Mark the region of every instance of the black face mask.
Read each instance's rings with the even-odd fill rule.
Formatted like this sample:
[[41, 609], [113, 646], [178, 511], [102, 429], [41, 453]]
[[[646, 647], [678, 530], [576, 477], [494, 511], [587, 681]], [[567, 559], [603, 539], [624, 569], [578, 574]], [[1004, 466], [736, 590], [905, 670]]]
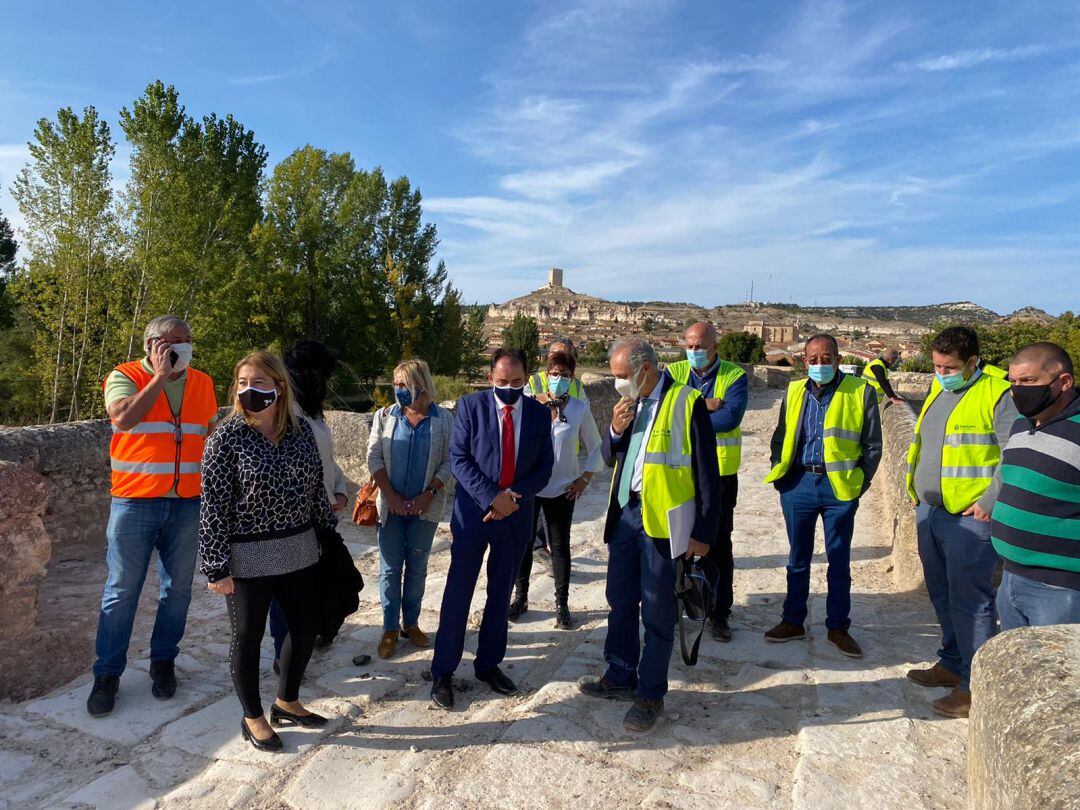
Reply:
[[263, 411], [275, 403], [278, 397], [276, 389], [263, 390], [252, 387], [249, 387], [238, 392], [237, 396], [243, 408], [250, 413], [258, 413]]
[[1054, 404], [1060, 396], [1062, 391], [1055, 395], [1052, 390], [1053, 384], [1045, 385], [1011, 385], [1011, 392], [1017, 409], [1020, 414], [1028, 418], [1033, 418]]
[[495, 395], [506, 405], [513, 406], [523, 394], [524, 387], [514, 387], [508, 386], [504, 387], [494, 386]]

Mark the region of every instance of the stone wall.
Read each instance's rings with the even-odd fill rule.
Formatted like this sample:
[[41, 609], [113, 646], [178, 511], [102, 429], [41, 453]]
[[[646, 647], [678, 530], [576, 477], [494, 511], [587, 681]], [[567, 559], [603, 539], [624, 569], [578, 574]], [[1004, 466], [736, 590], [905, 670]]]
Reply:
[[[8, 461], [26, 466], [44, 477], [48, 483], [48, 504], [42, 519], [56, 551], [66, 551], [73, 546], [99, 546], [102, 541], [104, 527], [108, 517], [110, 477], [108, 447], [111, 427], [106, 419], [0, 430], [0, 461]], [[0, 497], [6, 497], [1, 489]]]
[[900, 590], [909, 590], [922, 587], [923, 579], [921, 563], [918, 553], [915, 525], [915, 512], [906, 493], [907, 452], [914, 434], [915, 414], [907, 405], [891, 405], [882, 412], [883, 457], [872, 487], [881, 496], [883, 508], [883, 531], [892, 534], [892, 575], [895, 586]]
[[0, 699], [19, 698], [27, 681], [36, 680], [34, 671], [51, 666], [47, 652], [53, 645], [50, 633], [41, 631], [37, 623], [40, 586], [46, 575], [46, 567], [52, 553], [52, 541], [42, 521], [48, 502], [48, 486], [45, 478], [28, 467], [0, 460], [0, 558], [4, 559], [0, 571]]
[[974, 658], [971, 677], [972, 706], [968, 729], [968, 806], [974, 810], [1040, 810], [1044, 808], [1080, 808], [1080, 624], [1017, 629], [997, 636], [982, 646]]

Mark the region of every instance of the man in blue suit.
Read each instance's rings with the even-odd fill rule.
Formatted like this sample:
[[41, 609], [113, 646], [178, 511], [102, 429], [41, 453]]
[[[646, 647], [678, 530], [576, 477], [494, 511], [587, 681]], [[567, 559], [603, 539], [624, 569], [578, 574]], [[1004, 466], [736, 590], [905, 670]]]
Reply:
[[474, 664], [475, 676], [500, 694], [514, 695], [518, 687], [498, 668], [506, 651], [510, 594], [527, 544], [531, 541], [534, 496], [548, 483], [554, 460], [548, 407], [522, 395], [527, 373], [526, 357], [520, 350], [502, 348], [493, 354], [489, 379], [494, 387], [470, 395], [458, 401], [450, 443], [451, 470], [457, 482], [452, 519], [451, 561], [443, 597], [432, 665], [432, 701], [437, 708], [452, 709], [454, 701], [452, 676], [462, 658], [470, 606], [484, 556], [487, 551], [487, 593]]
[[[614, 407], [611, 428], [603, 437], [603, 458], [616, 466], [603, 538], [610, 547], [606, 594], [610, 609], [604, 653], [607, 669], [603, 676], [585, 676], [579, 680], [580, 691], [589, 696], [635, 702], [623, 719], [627, 731], [649, 731], [662, 713], [678, 609], [668, 515], [674, 510], [690, 527], [686, 557], [706, 555], [717, 535], [722, 497], [714, 434], [706, 403], [699, 392], [659, 372], [656, 353], [650, 344], [638, 337], [616, 342], [609, 361], [621, 399]], [[639, 615], [645, 630], [644, 650], [640, 647]]]

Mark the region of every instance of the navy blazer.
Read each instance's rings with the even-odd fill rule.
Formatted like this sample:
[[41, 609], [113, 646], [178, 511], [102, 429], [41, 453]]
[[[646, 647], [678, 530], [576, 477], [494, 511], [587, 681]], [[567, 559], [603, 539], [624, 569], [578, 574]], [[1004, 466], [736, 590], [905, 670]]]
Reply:
[[[704, 397], [699, 397], [692, 408], [691, 425], [692, 469], [695, 488], [696, 512], [691, 538], [710, 545], [715, 541], [719, 526], [722, 498], [715, 436]], [[621, 516], [622, 509], [618, 504], [617, 495], [622, 474], [626, 473], [625, 456], [629, 446], [631, 432], [629, 428], [617, 439], [612, 439], [610, 428], [602, 436], [602, 450], [605, 461], [610, 465], [618, 463], [610, 494], [604, 534], [605, 543], [609, 542]], [[660, 402], [666, 397], [673, 386], [678, 385], [667, 374], [662, 374], [660, 381], [661, 389]], [[665, 538], [653, 538], [660, 552], [670, 558], [670, 541]]]
[[554, 458], [551, 436], [551, 416], [548, 408], [529, 397], [523, 397], [519, 417], [521, 421], [514, 481], [511, 488], [521, 496], [518, 510], [508, 518], [483, 523], [483, 519], [500, 490], [499, 483], [501, 464], [501, 422], [495, 408], [493, 389], [488, 388], [459, 399], [450, 439], [450, 464], [457, 485], [450, 527], [453, 532], [483, 532], [493, 537], [507, 530], [520, 537], [530, 536], [532, 529], [534, 496], [546, 486], [551, 474]]

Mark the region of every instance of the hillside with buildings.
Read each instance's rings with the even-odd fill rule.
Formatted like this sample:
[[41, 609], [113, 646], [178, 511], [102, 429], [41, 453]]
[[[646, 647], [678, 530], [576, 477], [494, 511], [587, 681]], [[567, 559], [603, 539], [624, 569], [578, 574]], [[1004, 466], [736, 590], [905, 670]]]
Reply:
[[839, 336], [844, 353], [870, 360], [887, 347], [896, 347], [904, 354], [917, 351], [922, 337], [943, 323], [991, 324], [1011, 319], [1053, 320], [1047, 313], [1029, 308], [1005, 317], [970, 302], [949, 303], [923, 306], [803, 307], [796, 305], [749, 302], [711, 307], [687, 302], [613, 302], [566, 287], [564, 269], [550, 268], [545, 285], [525, 295], [487, 307], [487, 332], [490, 345], [498, 345], [502, 329], [518, 314], [534, 318], [539, 325], [542, 345], [557, 335], [566, 335], [582, 346], [598, 341], [608, 344], [627, 333], [646, 333], [660, 351], [675, 351], [680, 347], [681, 335], [687, 324], [700, 320], [710, 321], [722, 332], [746, 331], [759, 336], [765, 342], [767, 355], [773, 362], [789, 362], [800, 353], [803, 338], [818, 331], [828, 331]]

